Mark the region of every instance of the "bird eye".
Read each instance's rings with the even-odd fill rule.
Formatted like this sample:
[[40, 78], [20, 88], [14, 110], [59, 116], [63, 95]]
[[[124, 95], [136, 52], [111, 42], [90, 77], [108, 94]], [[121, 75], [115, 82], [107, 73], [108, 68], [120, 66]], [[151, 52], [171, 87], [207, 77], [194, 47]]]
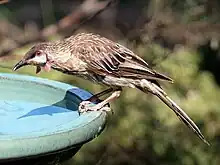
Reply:
[[40, 51], [36, 51], [35, 55], [38, 56], [42, 55], [41, 54], [41, 52]]

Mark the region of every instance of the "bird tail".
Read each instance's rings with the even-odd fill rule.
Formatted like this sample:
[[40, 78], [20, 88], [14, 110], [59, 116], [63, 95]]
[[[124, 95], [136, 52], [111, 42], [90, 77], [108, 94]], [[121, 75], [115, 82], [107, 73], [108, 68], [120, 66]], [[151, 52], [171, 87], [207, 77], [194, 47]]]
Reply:
[[180, 120], [188, 126], [201, 140], [208, 145], [210, 145], [206, 140], [204, 136], [201, 132], [197, 126], [183, 110], [170, 98], [167, 95], [163, 90], [162, 88], [161, 88], [156, 84], [146, 80], [141, 80], [141, 82], [140, 86], [137, 86], [137, 88], [146, 93], [150, 92], [151, 93], [155, 95], [162, 101], [170, 108], [174, 111], [174, 113], [178, 116]]

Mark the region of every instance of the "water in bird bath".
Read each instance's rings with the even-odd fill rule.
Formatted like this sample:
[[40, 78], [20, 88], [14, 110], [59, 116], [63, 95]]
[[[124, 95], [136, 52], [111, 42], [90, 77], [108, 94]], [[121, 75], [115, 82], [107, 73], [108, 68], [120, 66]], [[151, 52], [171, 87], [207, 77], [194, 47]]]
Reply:
[[49, 106], [45, 104], [31, 102], [23, 101], [19, 101], [0, 100], [0, 121], [1, 119], [0, 133], [3, 135], [18, 134], [31, 133], [29, 132], [41, 131], [47, 129], [51, 129], [56, 128], [65, 123], [67, 123], [71, 121], [79, 116], [77, 112], [75, 111], [69, 110], [65, 108], [51, 105]]
[[30, 81], [12, 79], [8, 78], [0, 78], [0, 135], [0, 139], [5, 137], [3, 135], [20, 135], [32, 133], [37, 132], [44, 132], [49, 129], [51, 133], [51, 131], [56, 130], [63, 125], [67, 125], [71, 121], [75, 120], [79, 117], [78, 110], [79, 99], [73, 93], [69, 92], [68, 88], [64, 87], [60, 84], [50, 84], [50, 82], [45, 83], [38, 80], [36, 83], [34, 79]]

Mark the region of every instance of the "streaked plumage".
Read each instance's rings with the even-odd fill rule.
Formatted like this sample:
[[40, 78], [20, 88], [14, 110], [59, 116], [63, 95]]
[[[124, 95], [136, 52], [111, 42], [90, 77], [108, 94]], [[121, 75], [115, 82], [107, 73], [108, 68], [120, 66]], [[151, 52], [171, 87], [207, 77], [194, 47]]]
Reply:
[[[112, 88], [113, 94], [105, 100], [97, 105], [93, 110], [97, 110], [101, 108], [106, 104], [120, 95], [121, 87], [127, 87], [136, 88], [146, 93], [151, 93], [159, 98], [169, 107], [174, 111], [176, 115], [206, 143], [208, 143], [196, 125], [188, 116], [175, 102], [171, 100], [159, 85], [159, 81], [168, 81], [173, 82], [170, 78], [153, 70], [145, 61], [130, 50], [121, 45], [99, 35], [88, 33], [81, 33], [60, 41], [44, 43], [39, 44], [33, 47], [15, 67], [14, 70], [15, 70], [24, 65], [37, 65], [37, 72], [39, 72], [42, 67], [49, 71], [51, 66], [52, 68], [68, 74], [79, 76], [97, 83], [104, 84]], [[109, 93], [109, 91], [104, 93]]]

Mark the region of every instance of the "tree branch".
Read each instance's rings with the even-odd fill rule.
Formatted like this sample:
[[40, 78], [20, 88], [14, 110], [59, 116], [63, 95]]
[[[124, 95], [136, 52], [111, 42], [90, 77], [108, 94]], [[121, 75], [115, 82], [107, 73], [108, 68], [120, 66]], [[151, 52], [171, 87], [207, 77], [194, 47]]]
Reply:
[[[92, 19], [103, 11], [117, 1], [118, 0], [97, 1], [99, 0], [85, 0], [76, 10], [71, 13], [60, 20], [57, 24], [53, 24], [48, 26], [41, 30], [42, 31], [35, 32], [35, 35], [29, 36], [25, 36], [18, 40], [13, 44], [7, 46], [0, 49], [0, 56], [5, 56], [11, 53], [14, 49], [22, 47], [30, 43], [36, 42], [39, 41], [44, 41], [48, 39], [48, 37], [65, 30], [70, 29], [72, 28], [71, 32], [73, 32], [80, 28], [81, 25], [86, 23], [87, 22]], [[22, 32], [25, 33], [25, 31]]]

